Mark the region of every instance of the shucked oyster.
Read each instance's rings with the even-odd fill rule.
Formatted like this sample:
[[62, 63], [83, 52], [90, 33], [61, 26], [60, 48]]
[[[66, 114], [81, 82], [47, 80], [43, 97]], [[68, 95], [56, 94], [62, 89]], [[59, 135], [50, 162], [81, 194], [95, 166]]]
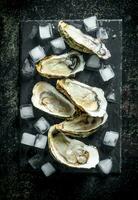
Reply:
[[60, 21], [58, 25], [58, 28], [61, 35], [65, 40], [70, 47], [79, 51], [86, 53], [92, 53], [97, 54], [100, 58], [105, 59], [107, 59], [112, 56], [111, 55], [109, 51], [106, 47], [104, 43], [102, 43], [102, 41], [98, 39], [96, 39], [90, 36], [83, 33], [78, 29], [73, 26], [66, 23], [62, 21]]
[[95, 117], [102, 117], [106, 112], [107, 102], [104, 96], [104, 92], [102, 89], [95, 87], [91, 87], [85, 84], [75, 80], [71, 79], [63, 79], [61, 80], [57, 80], [57, 84], [56, 85], [57, 89], [70, 99], [80, 110], [84, 111], [89, 115]]
[[65, 133], [65, 135], [68, 135], [74, 137], [86, 137], [95, 132], [99, 127], [105, 123], [108, 117], [108, 115], [106, 114], [102, 117], [93, 117], [89, 116], [85, 113], [84, 113], [77, 117], [68, 121], [64, 121], [59, 124], [57, 124], [55, 125], [56, 129]]
[[58, 117], [69, 118], [67, 117], [72, 117], [75, 112], [75, 110], [74, 105], [69, 102], [65, 97], [56, 90], [53, 86], [46, 82], [39, 82], [34, 86], [33, 91], [32, 102], [35, 107], [43, 111]]
[[73, 51], [71, 52], [60, 55], [55, 55], [46, 57], [39, 62], [36, 66], [37, 71], [43, 76], [49, 78], [58, 78], [74, 76], [77, 73], [84, 70], [84, 67], [85, 63], [82, 55], [78, 52]]
[[61, 132], [58, 131], [55, 127], [56, 126], [52, 126], [49, 131], [48, 134], [48, 144], [50, 151], [53, 156], [57, 161], [70, 167], [79, 168], [85, 168], [87, 169], [95, 167], [98, 164], [99, 160], [99, 155], [97, 150], [96, 147], [92, 146], [89, 146], [80, 141], [75, 139], [71, 139], [66, 136]]

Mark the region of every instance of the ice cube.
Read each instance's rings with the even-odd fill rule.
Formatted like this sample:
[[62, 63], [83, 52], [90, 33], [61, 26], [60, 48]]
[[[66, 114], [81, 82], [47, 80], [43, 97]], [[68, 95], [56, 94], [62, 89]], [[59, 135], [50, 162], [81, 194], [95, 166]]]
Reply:
[[95, 16], [91, 16], [93, 17], [89, 17], [83, 20], [83, 22], [85, 26], [86, 31], [87, 31], [90, 32], [88, 31], [93, 31], [97, 29], [98, 27], [97, 17]]
[[39, 45], [40, 46], [37, 46], [30, 51], [29, 54], [31, 57], [34, 63], [35, 63], [42, 59], [46, 56], [44, 49]]
[[108, 39], [108, 35], [106, 29], [102, 27], [101, 26], [97, 32], [97, 38], [101, 39], [102, 40]]
[[45, 149], [47, 141], [47, 136], [40, 134], [39, 133], [36, 137], [36, 138], [34, 146], [35, 147], [42, 149]]
[[59, 54], [66, 49], [66, 46], [63, 38], [62, 37], [58, 37], [60, 38], [55, 39], [50, 42], [53, 50], [55, 52], [53, 53]]
[[32, 134], [28, 133], [24, 132], [26, 133], [23, 133], [21, 141], [21, 143], [26, 145], [33, 146], [34, 146], [34, 144], [36, 136]]
[[90, 69], [94, 69], [92, 68], [96, 69], [100, 67], [100, 61], [98, 57], [99, 56], [93, 55], [91, 56], [90, 56], [86, 63], [86, 66]]
[[115, 34], [113, 34], [112, 37], [114, 39], [118, 36]]
[[119, 137], [119, 133], [117, 132], [111, 131], [107, 131], [105, 135], [103, 140], [103, 144], [108, 146], [115, 147]]
[[20, 108], [20, 115], [22, 119], [34, 118], [33, 108], [31, 104], [24, 104], [26, 105], [21, 105]]
[[107, 96], [107, 100], [110, 102], [115, 102], [116, 99], [114, 91], [110, 92]]
[[108, 158], [107, 159], [101, 160], [98, 164], [98, 166], [104, 174], [109, 174], [111, 172], [112, 166], [112, 159]]
[[110, 65], [103, 65], [103, 66], [99, 71], [103, 80], [103, 81], [107, 81], [111, 79], [115, 76], [114, 72]]
[[27, 57], [24, 62], [23, 66], [21, 70], [23, 75], [27, 76], [28, 77], [32, 76], [34, 73], [35, 69], [31, 63], [29, 61]]
[[48, 121], [43, 117], [41, 117], [34, 125], [34, 126], [39, 132], [43, 134], [44, 133], [49, 129], [50, 125]]
[[39, 34], [41, 39], [45, 39], [49, 38], [53, 36], [52, 30], [52, 26], [50, 23], [44, 26], [39, 26]]
[[37, 33], [38, 29], [38, 28], [35, 24], [32, 28], [30, 35], [29, 33], [29, 38], [32, 39], [34, 38]]
[[41, 155], [40, 154], [36, 154], [36, 155], [29, 159], [28, 162], [32, 167], [34, 169], [38, 169], [42, 164], [42, 160], [43, 160]]
[[53, 172], [54, 174], [56, 170], [55, 169], [51, 163], [48, 162], [46, 163], [45, 164], [41, 166], [41, 169], [45, 175], [46, 176], [48, 177], [49, 176], [53, 174]]

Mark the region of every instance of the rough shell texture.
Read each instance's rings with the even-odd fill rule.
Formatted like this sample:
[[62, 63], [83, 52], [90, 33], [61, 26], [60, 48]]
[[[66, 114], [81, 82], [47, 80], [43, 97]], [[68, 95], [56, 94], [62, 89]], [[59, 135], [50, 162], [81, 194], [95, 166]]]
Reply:
[[42, 82], [42, 81], [36, 84], [33, 89], [32, 102], [35, 107], [41, 110], [57, 117], [66, 118], [72, 117], [74, 115], [75, 111], [75, 109], [73, 105], [60, 93], [56, 90], [53, 86], [46, 82]]
[[80, 83], [80, 82], [73, 79], [64, 79], [60, 80], [57, 80], [57, 84], [56, 85], [57, 89], [70, 99], [75, 105], [83, 111], [84, 111], [89, 115], [95, 117], [101, 117], [106, 113], [107, 103], [107, 102], [104, 96], [104, 92], [102, 89], [95, 87], [91, 87], [83, 83]]
[[65, 40], [70, 47], [77, 50], [81, 52], [93, 54], [93, 53], [98, 55], [98, 56], [103, 59], [107, 59], [112, 56], [111, 55], [109, 51], [106, 47], [104, 43], [100, 40], [92, 37], [83, 33], [78, 29], [73, 26], [66, 23], [62, 21], [60, 21], [58, 25], [58, 29], [60, 34]]
[[68, 135], [72, 137], [86, 137], [93, 133], [101, 126], [105, 123], [108, 117], [108, 115], [106, 114], [102, 117], [92, 117], [87, 115], [87, 114], [84, 113], [79, 116], [74, 118], [73, 120], [65, 121], [61, 122], [60, 124], [56, 124], [55, 126], [57, 130], [64, 132], [65, 135]]
[[64, 135], [63, 133], [56, 130], [55, 126], [52, 126], [49, 131], [48, 134], [48, 145], [51, 153], [54, 158], [59, 162], [66, 165], [66, 166], [76, 168], [87, 168], [85, 169], [93, 168], [98, 164], [99, 160], [99, 154], [97, 148], [93, 146], [89, 146], [80, 141], [75, 139], [71, 139]]

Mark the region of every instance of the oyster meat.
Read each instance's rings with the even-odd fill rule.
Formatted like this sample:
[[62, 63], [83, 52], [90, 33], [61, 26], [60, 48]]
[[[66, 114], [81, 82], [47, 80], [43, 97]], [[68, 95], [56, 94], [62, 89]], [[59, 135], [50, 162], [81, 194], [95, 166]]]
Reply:
[[40, 81], [34, 87], [32, 92], [33, 94], [31, 99], [34, 106], [39, 109], [52, 115], [63, 118], [68, 118], [73, 116], [75, 112], [75, 109], [73, 104], [69, 101], [60, 93], [56, 90], [53, 86], [46, 82]]
[[62, 80], [57, 80], [56, 88], [71, 100], [80, 110], [84, 111], [89, 115], [95, 117], [104, 117], [102, 116], [106, 113], [107, 103], [107, 102], [104, 96], [104, 91], [101, 89], [96, 87], [92, 87], [78, 81], [71, 79], [60, 79]]
[[54, 127], [56, 126], [52, 126], [49, 131], [48, 134], [48, 143], [49, 149], [53, 157], [59, 162], [66, 165], [66, 166], [76, 168], [83, 168], [88, 169], [93, 168], [98, 164], [99, 160], [99, 154], [97, 148], [93, 146], [87, 145], [84, 143], [80, 141], [75, 139], [71, 139], [63, 134], [63, 133], [59, 131]]
[[74, 137], [86, 137], [95, 132], [99, 127], [105, 123], [108, 117], [107, 113], [102, 117], [92, 117], [88, 115], [85, 113], [84, 113], [79, 116], [74, 118], [75, 119], [69, 120], [67, 122], [67, 120], [55, 125], [56, 129], [63, 132], [66, 136], [67, 135]]
[[104, 43], [99, 39], [97, 39], [85, 34], [80, 30], [71, 25], [68, 24], [62, 21], [60, 21], [58, 25], [58, 29], [60, 34], [65, 40], [70, 47], [77, 50], [81, 52], [88, 53], [93, 54], [91, 53], [97, 54], [100, 58], [105, 59], [107, 59], [112, 56], [111, 55], [109, 51], [106, 47]]
[[59, 78], [66, 77], [75, 76], [75, 74], [79, 72], [84, 70], [84, 67], [85, 63], [83, 57], [80, 53], [75, 51], [71, 51], [71, 52], [60, 55], [56, 55], [48, 56], [43, 59], [37, 64], [36, 63], [36, 68], [37, 70], [40, 74], [41, 75], [48, 78]]

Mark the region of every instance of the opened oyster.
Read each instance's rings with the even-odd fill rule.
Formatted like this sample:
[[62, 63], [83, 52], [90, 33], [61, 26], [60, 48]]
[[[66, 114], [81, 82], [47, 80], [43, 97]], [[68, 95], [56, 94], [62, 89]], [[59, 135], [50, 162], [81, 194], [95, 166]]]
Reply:
[[48, 56], [41, 60], [36, 66], [37, 71], [43, 76], [49, 78], [58, 78], [74, 76], [77, 73], [84, 70], [84, 67], [85, 63], [82, 55], [78, 52], [73, 51], [71, 52], [60, 55], [56, 55]]
[[70, 99], [80, 110], [84, 111], [89, 115], [95, 117], [102, 117], [106, 112], [107, 102], [104, 96], [104, 92], [102, 89], [95, 87], [91, 87], [85, 84], [75, 80], [71, 79], [61, 79], [63, 80], [58, 80], [56, 85], [57, 89]]
[[33, 91], [32, 102], [35, 107], [43, 111], [58, 117], [68, 118], [73, 116], [75, 112], [75, 109], [73, 105], [61, 94], [56, 90], [53, 86], [46, 82], [39, 82], [34, 86]]
[[92, 53], [97, 54], [100, 58], [105, 59], [107, 59], [112, 56], [111, 55], [109, 51], [106, 47], [104, 43], [101, 40], [97, 39], [94, 38], [81, 32], [81, 31], [73, 26], [66, 23], [62, 21], [60, 21], [58, 25], [58, 29], [61, 35], [65, 40], [70, 47], [79, 51], [86, 53]]
[[68, 121], [64, 121], [59, 124], [55, 125], [56, 129], [65, 133], [65, 135], [68, 135], [74, 137], [86, 137], [93, 133], [102, 125], [106, 122], [108, 115], [106, 114], [102, 117], [92, 117], [87, 115], [87, 114], [84, 113], [79, 116], [74, 118], [74, 119]]
[[61, 132], [58, 131], [55, 127], [56, 126], [52, 126], [49, 131], [48, 134], [48, 144], [50, 151], [53, 156], [57, 161], [70, 167], [79, 168], [85, 168], [87, 169], [95, 167], [98, 164], [99, 160], [99, 156], [97, 148], [93, 146], [89, 146], [80, 141], [75, 139], [71, 139], [66, 136]]

